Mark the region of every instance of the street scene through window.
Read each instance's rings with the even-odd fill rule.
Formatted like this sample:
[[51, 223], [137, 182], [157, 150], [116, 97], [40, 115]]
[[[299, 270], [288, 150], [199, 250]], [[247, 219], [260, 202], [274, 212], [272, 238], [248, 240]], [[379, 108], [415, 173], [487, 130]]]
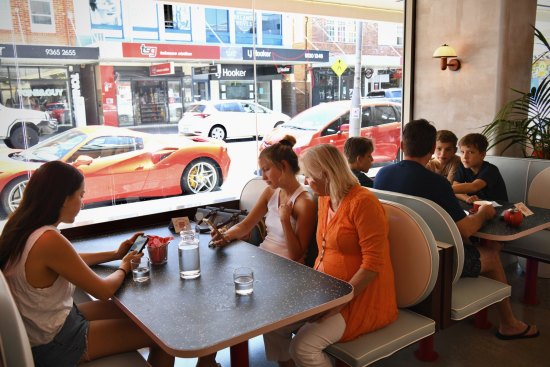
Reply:
[[[354, 93], [360, 93], [360, 134], [374, 140], [374, 168], [398, 160], [402, 115], [404, 40], [404, 1], [372, 0], [344, 5], [316, 2], [316, 6], [300, 5], [289, 10], [253, 1], [247, 9], [224, 2], [160, 2], [152, 0], [44, 1], [0, 0], [0, 216], [0, 225], [20, 202], [29, 175], [45, 161], [60, 160], [76, 165], [85, 174], [84, 210], [78, 215], [75, 226], [238, 199], [245, 182], [261, 173], [257, 166], [258, 151], [289, 134], [296, 138], [295, 151], [300, 154], [316, 144], [329, 143], [343, 150], [343, 143], [350, 134], [351, 101]], [[353, 85], [356, 74], [360, 85]]]

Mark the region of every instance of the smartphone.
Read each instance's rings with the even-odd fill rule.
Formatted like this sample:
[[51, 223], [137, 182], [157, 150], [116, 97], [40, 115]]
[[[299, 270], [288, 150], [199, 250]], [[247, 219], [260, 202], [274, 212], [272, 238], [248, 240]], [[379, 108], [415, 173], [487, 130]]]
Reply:
[[137, 237], [135, 241], [130, 248], [128, 252], [135, 250], [139, 253], [141, 253], [145, 247], [145, 246], [147, 243], [149, 238], [148, 237], [144, 235], [141, 235]]

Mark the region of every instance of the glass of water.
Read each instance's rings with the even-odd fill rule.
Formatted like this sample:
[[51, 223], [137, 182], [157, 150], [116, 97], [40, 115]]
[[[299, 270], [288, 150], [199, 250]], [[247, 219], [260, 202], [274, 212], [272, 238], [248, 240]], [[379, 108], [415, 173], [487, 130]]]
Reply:
[[194, 231], [184, 231], [180, 232], [181, 240], [178, 247], [178, 252], [180, 276], [183, 279], [194, 279], [200, 277], [201, 273], [200, 266], [200, 258], [199, 239], [195, 235]]
[[254, 274], [252, 269], [248, 267], [239, 267], [234, 270], [233, 277], [235, 288], [235, 293], [238, 295], [249, 295], [253, 292]]
[[142, 256], [144, 257], [133, 259], [131, 261], [131, 266], [132, 270], [133, 280], [137, 282], [147, 282], [150, 278], [150, 262], [148, 257]]

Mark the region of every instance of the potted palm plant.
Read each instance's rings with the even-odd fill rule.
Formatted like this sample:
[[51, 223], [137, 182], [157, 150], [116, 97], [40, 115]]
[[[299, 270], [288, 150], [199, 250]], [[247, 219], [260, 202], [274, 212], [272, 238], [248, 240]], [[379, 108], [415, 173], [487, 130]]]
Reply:
[[[524, 156], [545, 159], [550, 159], [550, 75], [544, 78], [538, 87], [528, 92], [514, 91], [518, 93], [518, 97], [507, 104], [500, 110], [492, 122], [484, 127], [482, 132], [491, 143], [490, 148], [503, 143], [503, 152], [512, 147], [520, 147]], [[542, 43], [547, 50], [534, 61], [536, 62], [550, 52], [550, 45], [542, 33], [534, 27], [535, 35]]]

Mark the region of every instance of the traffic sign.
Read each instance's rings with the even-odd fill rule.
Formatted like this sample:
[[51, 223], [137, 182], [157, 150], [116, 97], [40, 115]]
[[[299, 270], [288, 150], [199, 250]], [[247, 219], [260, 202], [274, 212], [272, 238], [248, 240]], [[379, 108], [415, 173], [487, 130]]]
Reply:
[[345, 61], [341, 58], [339, 58], [332, 64], [331, 68], [335, 73], [339, 77], [344, 73], [348, 66]]

